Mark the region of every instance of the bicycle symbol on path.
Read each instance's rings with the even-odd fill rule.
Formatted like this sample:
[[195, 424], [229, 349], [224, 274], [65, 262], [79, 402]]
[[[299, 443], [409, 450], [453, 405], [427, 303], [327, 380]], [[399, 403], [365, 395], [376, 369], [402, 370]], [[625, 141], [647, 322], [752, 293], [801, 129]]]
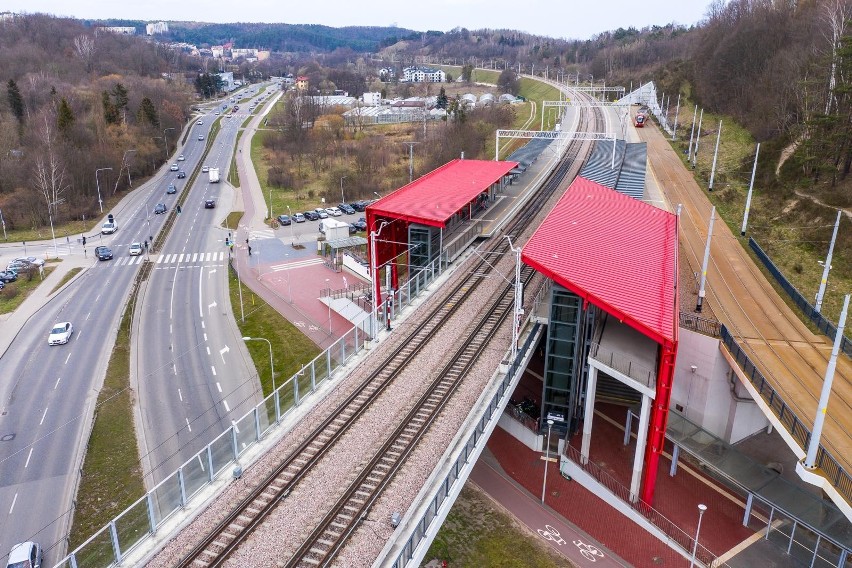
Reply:
[[[605, 558], [604, 554], [595, 546], [591, 544], [587, 544], [580, 540], [574, 540], [573, 543], [584, 557], [592, 562], [596, 562], [597, 558]], [[566, 543], [565, 539], [561, 537], [559, 530], [549, 525], [545, 525], [545, 529], [538, 529], [537, 532], [545, 539], [551, 541], [560, 546]]]

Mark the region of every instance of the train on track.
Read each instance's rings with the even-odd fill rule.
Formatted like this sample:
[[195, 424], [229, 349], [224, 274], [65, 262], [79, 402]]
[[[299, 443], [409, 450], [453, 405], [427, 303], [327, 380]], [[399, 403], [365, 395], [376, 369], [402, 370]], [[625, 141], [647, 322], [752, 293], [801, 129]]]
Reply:
[[634, 120], [634, 126], [637, 128], [643, 128], [648, 118], [647, 114], [643, 112], [640, 112], [635, 115]]

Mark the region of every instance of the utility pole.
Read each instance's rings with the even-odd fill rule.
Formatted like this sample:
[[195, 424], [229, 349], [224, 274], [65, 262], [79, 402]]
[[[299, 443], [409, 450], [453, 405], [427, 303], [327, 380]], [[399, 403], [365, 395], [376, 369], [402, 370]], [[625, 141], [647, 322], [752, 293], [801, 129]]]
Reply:
[[402, 142], [409, 145], [409, 183], [413, 182], [413, 146], [420, 142]]

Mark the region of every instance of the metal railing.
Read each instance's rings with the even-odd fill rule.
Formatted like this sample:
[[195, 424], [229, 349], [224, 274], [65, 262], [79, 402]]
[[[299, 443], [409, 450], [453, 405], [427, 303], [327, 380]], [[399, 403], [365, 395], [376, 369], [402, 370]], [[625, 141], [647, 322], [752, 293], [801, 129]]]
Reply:
[[[806, 317], [824, 334], [833, 342], [837, 334], [837, 326], [815, 309], [781, 272], [754, 239], [750, 237], [749, 246], [777, 282]], [[841, 342], [841, 350], [848, 356], [852, 357], [852, 342], [848, 337], [844, 336]]]
[[433, 520], [437, 517], [442, 506], [452, 492], [471, 456], [476, 454], [477, 447], [486, 444], [488, 437], [485, 433], [490, 422], [498, 420], [511, 395], [510, 387], [516, 374], [524, 371], [519, 362], [524, 360], [525, 356], [532, 347], [534, 339], [538, 337], [537, 328], [540, 324], [536, 324], [533, 328], [519, 351], [519, 355], [510, 365], [496, 392], [490, 401], [445, 478], [440, 484], [437, 494], [432, 499], [421, 518], [417, 522], [412, 533], [402, 546], [392, 564], [396, 568], [402, 568], [406, 566], [427, 533]]
[[[583, 464], [580, 450], [566, 444], [563, 455], [604, 487], [611, 493], [640, 514], [687, 553], [691, 553], [695, 544], [695, 539], [650, 505], [639, 498], [634, 503], [630, 499], [630, 489], [617, 480], [590, 459]], [[718, 563], [717, 557], [699, 543], [695, 558], [705, 566], [728, 566], [724, 563]]]
[[[721, 325], [721, 338], [731, 355], [773, 413], [803, 450], [809, 446], [811, 433], [809, 429], [797, 416], [794, 410], [787, 405], [783, 398], [767, 380], [751, 361], [747, 354], [742, 350], [726, 327]], [[823, 475], [834, 486], [847, 502], [852, 501], [852, 479], [837, 461], [821, 444], [817, 456], [815, 465], [822, 470]]]
[[599, 343], [593, 342], [590, 346], [589, 357], [595, 360], [650, 388], [656, 383], [656, 372], [640, 364], [634, 362], [630, 357], [614, 351], [607, 350], [601, 347]]
[[718, 320], [705, 318], [686, 312], [679, 312], [679, 327], [700, 333], [715, 338], [719, 338], [721, 333], [721, 325]]

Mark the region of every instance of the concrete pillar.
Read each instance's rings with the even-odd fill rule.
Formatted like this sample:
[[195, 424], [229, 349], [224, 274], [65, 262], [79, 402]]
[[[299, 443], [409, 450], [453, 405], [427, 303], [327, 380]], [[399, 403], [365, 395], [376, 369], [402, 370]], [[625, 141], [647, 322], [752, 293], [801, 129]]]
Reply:
[[643, 393], [639, 427], [637, 429], [637, 446], [635, 452], [634, 462], [630, 490], [630, 499], [632, 503], [638, 501], [641, 478], [644, 462], [644, 456], [647, 439], [650, 411], [652, 399]]
[[585, 402], [584, 417], [581, 453], [581, 462], [586, 465], [589, 460], [589, 452], [591, 439], [594, 410], [595, 395], [598, 369], [590, 365], [589, 370]]

